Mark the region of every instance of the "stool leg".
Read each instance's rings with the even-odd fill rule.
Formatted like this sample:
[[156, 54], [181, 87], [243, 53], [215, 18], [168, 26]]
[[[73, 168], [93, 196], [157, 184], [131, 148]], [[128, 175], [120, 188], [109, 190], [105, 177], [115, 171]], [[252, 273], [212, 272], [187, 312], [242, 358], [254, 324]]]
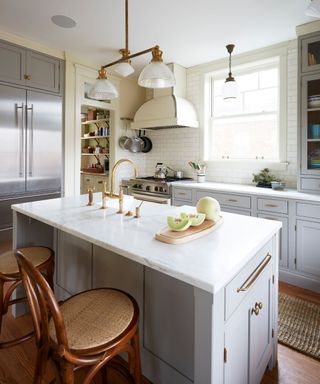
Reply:
[[3, 304], [4, 298], [4, 292], [3, 294], [4, 286], [4, 282], [1, 278], [0, 280], [0, 336], [1, 334], [2, 324], [3, 312], [3, 308], [4, 302]]
[[60, 363], [61, 371], [62, 383], [65, 384], [74, 384], [74, 376], [73, 365], [65, 361], [63, 361]]
[[54, 291], [54, 282], [53, 278], [54, 274], [54, 261], [53, 261], [48, 265], [47, 270], [47, 280], [52, 290]]
[[138, 328], [132, 339], [132, 343], [134, 350], [135, 359], [134, 364], [134, 380], [135, 384], [140, 384], [142, 383], [141, 366], [140, 358], [139, 343], [139, 337]]

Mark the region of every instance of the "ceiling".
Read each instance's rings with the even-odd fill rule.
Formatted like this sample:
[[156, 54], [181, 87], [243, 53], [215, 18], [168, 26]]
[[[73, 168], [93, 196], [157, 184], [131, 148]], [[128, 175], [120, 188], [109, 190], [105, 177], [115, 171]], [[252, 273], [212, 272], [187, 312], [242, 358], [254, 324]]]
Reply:
[[[225, 45], [233, 42], [236, 46], [233, 54], [245, 52], [295, 38], [295, 26], [316, 20], [303, 13], [311, 0], [170, 0], [129, 0], [129, 49], [133, 53], [159, 44], [164, 53], [163, 57], [165, 62], [174, 62], [187, 67], [204, 63], [227, 56]], [[118, 50], [124, 47], [124, 0], [30, 0], [26, 1], [16, 0], [0, 0], [0, 31], [17, 34], [50, 47], [64, 50], [77, 57], [89, 59], [98, 65], [105, 64], [119, 58]], [[69, 16], [78, 23], [74, 29], [59, 28], [50, 21], [51, 17], [58, 14]], [[132, 64], [142, 65], [147, 63], [151, 56], [145, 55], [134, 60]]]

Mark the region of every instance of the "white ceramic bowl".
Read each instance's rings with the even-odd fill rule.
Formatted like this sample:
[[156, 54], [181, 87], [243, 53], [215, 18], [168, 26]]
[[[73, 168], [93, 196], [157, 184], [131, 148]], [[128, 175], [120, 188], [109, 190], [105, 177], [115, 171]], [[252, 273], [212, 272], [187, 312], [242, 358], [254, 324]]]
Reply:
[[320, 106], [320, 99], [318, 100], [309, 100], [308, 103], [308, 107], [311, 108], [319, 108]]

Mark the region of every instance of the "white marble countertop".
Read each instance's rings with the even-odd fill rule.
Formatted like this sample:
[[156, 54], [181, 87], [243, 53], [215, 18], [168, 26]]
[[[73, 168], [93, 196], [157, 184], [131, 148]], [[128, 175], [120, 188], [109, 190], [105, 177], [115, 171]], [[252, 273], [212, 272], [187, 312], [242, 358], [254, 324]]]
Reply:
[[[217, 230], [201, 238], [184, 244], [176, 245], [165, 244], [155, 240], [154, 234], [166, 226], [166, 218], [170, 215], [176, 216], [181, 212], [194, 212], [196, 208], [187, 206], [179, 207], [166, 206], [159, 204], [144, 202], [141, 207], [141, 217], [138, 219], [121, 214], [117, 214], [118, 203], [116, 199], [107, 201], [108, 208], [104, 210], [100, 209], [101, 205], [97, 203], [91, 207], [87, 207], [87, 195], [68, 197], [18, 204], [11, 207], [18, 212], [119, 254], [141, 264], [145, 265], [204, 290], [211, 292], [216, 292], [232, 279], [239, 271], [255, 254], [281, 227], [280, 222], [222, 212], [224, 222]], [[124, 207], [133, 211], [140, 202], [129, 196], [125, 196]], [[95, 194], [95, 201], [101, 201], [100, 194]]]
[[177, 181], [172, 184], [174, 188], [175, 187], [180, 187], [193, 188], [201, 190], [210, 190], [220, 192], [224, 192], [245, 194], [258, 195], [277, 198], [293, 199], [298, 200], [307, 200], [311, 201], [320, 202], [320, 195], [299, 192], [293, 189], [285, 189], [282, 191], [277, 191], [270, 188], [262, 188], [251, 185], [237, 184], [218, 183], [214, 182], [208, 182], [198, 183], [194, 181]]

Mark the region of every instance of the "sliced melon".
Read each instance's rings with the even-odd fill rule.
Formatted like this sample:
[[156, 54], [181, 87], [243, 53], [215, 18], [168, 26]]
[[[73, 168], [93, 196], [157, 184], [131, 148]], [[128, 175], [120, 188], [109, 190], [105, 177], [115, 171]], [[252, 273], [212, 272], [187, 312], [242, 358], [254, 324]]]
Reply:
[[177, 218], [169, 216], [167, 218], [167, 223], [169, 228], [173, 231], [184, 231], [189, 228], [191, 224], [191, 220], [190, 220], [187, 218], [183, 219], [181, 218]]
[[188, 218], [191, 222], [191, 226], [197, 226], [201, 225], [204, 221], [206, 217], [206, 214], [202, 213], [194, 213], [196, 214], [191, 213], [187, 214], [183, 212], [180, 215], [181, 218], [184, 219]]

